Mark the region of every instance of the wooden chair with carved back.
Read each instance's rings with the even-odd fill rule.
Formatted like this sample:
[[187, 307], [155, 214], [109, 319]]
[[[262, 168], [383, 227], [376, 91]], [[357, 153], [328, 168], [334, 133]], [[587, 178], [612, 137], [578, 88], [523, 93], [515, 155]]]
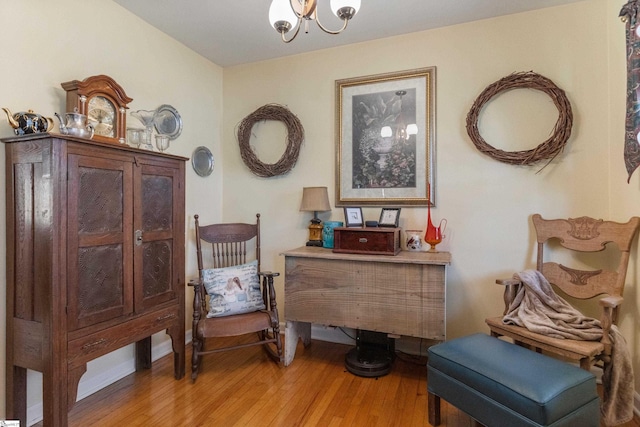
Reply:
[[[192, 380], [196, 381], [203, 355], [257, 345], [262, 345], [273, 360], [280, 363], [283, 359], [283, 352], [279, 329], [279, 321], [274, 284], [274, 278], [280, 275], [275, 272], [261, 271], [260, 214], [256, 214], [256, 224], [240, 223], [227, 223], [207, 225], [199, 225], [199, 215], [194, 215], [199, 278], [188, 283], [194, 288], [192, 342]], [[244, 341], [231, 345], [221, 345], [214, 342], [216, 338], [240, 336], [255, 333], [257, 337], [249, 342]]]
[[[598, 220], [588, 217], [546, 220], [536, 213], [532, 218], [537, 238], [537, 270], [542, 273], [550, 284], [571, 297], [581, 300], [598, 300], [600, 307], [600, 319], [603, 332], [601, 341], [586, 341], [554, 338], [529, 331], [523, 327], [502, 323], [502, 316], [485, 319], [493, 336], [508, 336], [516, 343], [536, 350], [551, 353], [579, 363], [581, 368], [588, 370], [594, 365], [602, 368], [611, 361], [612, 344], [609, 335], [611, 325], [616, 324], [620, 307], [623, 301], [623, 292], [632, 242], [640, 224], [640, 218], [634, 216], [626, 223]], [[617, 264], [615, 269], [584, 270], [580, 268], [571, 268], [557, 262], [547, 261], [544, 255], [550, 252], [560, 257], [560, 247], [548, 248], [554, 241], [574, 255], [572, 259], [576, 262], [581, 256], [574, 252], [602, 252], [609, 243], [614, 243], [619, 251], [617, 263], [615, 257], [608, 256], [609, 264]], [[505, 308], [503, 315], [507, 312], [521, 285], [518, 279], [496, 280], [495, 282], [505, 286], [504, 294]]]

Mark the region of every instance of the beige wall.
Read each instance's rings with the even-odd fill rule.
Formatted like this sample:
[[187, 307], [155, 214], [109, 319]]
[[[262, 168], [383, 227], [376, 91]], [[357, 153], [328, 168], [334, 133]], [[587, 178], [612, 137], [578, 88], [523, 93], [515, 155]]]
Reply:
[[[192, 234], [193, 213], [207, 211], [210, 217], [220, 220], [222, 189], [221, 135], [222, 123], [222, 68], [206, 60], [110, 1], [92, 0], [75, 1], [69, 0], [17, 2], [0, 0], [0, 35], [2, 46], [0, 53], [0, 106], [9, 108], [15, 112], [31, 109], [54, 118], [53, 112], [64, 113], [66, 95], [59, 83], [105, 73], [115, 79], [132, 99], [131, 110], [155, 108], [162, 104], [170, 104], [178, 110], [184, 122], [184, 130], [180, 137], [171, 143], [168, 153], [189, 157], [196, 146], [209, 146], [218, 162], [213, 173], [209, 178], [199, 178], [188, 165], [186, 174], [187, 230]], [[5, 201], [2, 195], [0, 202], [0, 279], [0, 354], [5, 354], [5, 228]], [[104, 368], [131, 360], [132, 350], [128, 348], [117, 352], [89, 364], [89, 369], [83, 378], [100, 373]], [[29, 407], [37, 405], [39, 398], [39, 375], [29, 375]], [[5, 362], [0, 365], [0, 419], [5, 419]], [[5, 117], [0, 119], [0, 137], [12, 136], [13, 132]], [[0, 147], [0, 176], [5, 176], [4, 148]], [[187, 262], [187, 274], [192, 277], [197, 270], [195, 262]], [[188, 242], [187, 259], [194, 259], [193, 243]], [[127, 117], [129, 126], [141, 126], [135, 118]], [[189, 316], [186, 327], [190, 329]]]
[[[130, 109], [150, 109], [166, 102], [176, 107], [184, 119], [184, 131], [168, 152], [188, 157], [197, 145], [209, 146], [217, 160], [213, 175], [203, 180], [187, 167], [187, 276], [195, 272], [192, 232], [192, 215], [197, 212], [206, 220], [251, 220], [256, 212], [263, 214], [265, 268], [283, 271], [282, 251], [305, 244], [309, 214], [298, 212], [302, 186], [327, 185], [333, 198], [335, 166], [334, 123], [334, 80], [429, 66], [437, 66], [437, 173], [438, 205], [431, 214], [448, 219], [447, 239], [439, 248], [451, 251], [454, 259], [448, 272], [447, 329], [449, 338], [487, 329], [482, 319], [501, 310], [501, 294], [493, 280], [533, 266], [531, 214], [537, 211], [548, 217], [588, 215], [623, 220], [637, 213], [640, 171], [628, 185], [621, 157], [624, 110], [624, 27], [616, 17], [624, 0], [589, 0], [565, 6], [225, 69], [213, 65], [111, 2], [84, 0], [82, 10], [72, 0], [37, 1], [5, 3], [0, 18], [0, 34], [5, 35], [0, 53], [0, 105], [17, 111], [32, 108], [47, 115], [64, 111], [64, 94], [60, 82], [102, 73], [112, 76], [134, 100]], [[545, 75], [566, 91], [574, 110], [574, 131], [563, 153], [546, 168], [505, 166], [479, 153], [465, 134], [465, 116], [477, 96], [487, 85], [512, 72], [531, 70]], [[238, 122], [267, 102], [287, 105], [301, 120], [307, 134], [296, 167], [286, 176], [266, 179], [253, 176], [240, 160], [235, 131]], [[492, 145], [509, 150], [535, 146], [547, 137], [555, 119], [553, 104], [548, 99], [521, 91], [493, 102], [481, 120], [483, 134]], [[640, 263], [636, 243], [628, 276], [627, 305], [622, 314], [622, 329], [633, 350], [635, 371], [640, 372], [639, 294], [637, 287]], [[277, 125], [258, 125], [254, 144], [262, 161], [275, 162], [284, 149], [284, 135]], [[404, 208], [400, 225], [406, 229], [423, 227], [427, 215], [424, 208]], [[94, 364], [86, 375], [132, 357], [126, 349]], [[320, 214], [322, 219], [342, 219], [342, 210], [336, 207], [331, 213]], [[11, 128], [0, 118], [0, 137], [12, 136]], [[378, 219], [379, 208], [364, 209], [365, 219]], [[5, 329], [5, 303], [0, 303], [0, 331]], [[0, 235], [0, 260], [5, 256], [4, 226]], [[4, 391], [4, 364], [0, 368], [0, 397]], [[0, 224], [5, 222], [4, 198], [0, 200]], [[88, 20], [84, 11], [92, 9], [100, 19]], [[0, 301], [5, 301], [5, 280], [0, 281]], [[283, 276], [277, 282], [283, 307]], [[4, 354], [5, 334], [0, 334], [0, 354]], [[5, 264], [0, 262], [0, 279], [5, 276]], [[0, 168], [4, 169], [4, 152], [0, 150]], [[4, 413], [4, 399], [0, 399], [0, 420]], [[636, 390], [640, 390], [640, 380], [636, 374]], [[30, 390], [37, 380], [30, 378]]]
[[[340, 79], [431, 66], [437, 66], [437, 208], [431, 212], [435, 217], [448, 219], [447, 239], [440, 248], [450, 250], [454, 259], [448, 272], [447, 305], [447, 336], [451, 338], [487, 329], [483, 318], [502, 312], [501, 290], [493, 281], [534, 265], [530, 216], [537, 211], [545, 217], [572, 217], [587, 215], [624, 221], [637, 213], [639, 171], [627, 185], [622, 161], [625, 71], [624, 64], [624, 28], [617, 16], [623, 0], [591, 0], [574, 4], [284, 58], [224, 69], [224, 154], [225, 160], [223, 217], [249, 219], [254, 212], [261, 212], [264, 222], [267, 268], [284, 271], [283, 251], [305, 244], [309, 214], [298, 212], [302, 186], [329, 186], [331, 199], [335, 190], [334, 81]], [[522, 167], [505, 165], [479, 153], [466, 134], [465, 117], [477, 96], [486, 86], [511, 73], [531, 70], [543, 74], [565, 90], [572, 104], [574, 116], [573, 133], [562, 154], [539, 173], [540, 166]], [[287, 175], [269, 179], [254, 177], [242, 162], [235, 138], [235, 126], [258, 107], [268, 103], [284, 104], [299, 117], [307, 133], [296, 167]], [[512, 150], [535, 147], [547, 138], [557, 117], [550, 98], [519, 91], [496, 98], [479, 121], [484, 136], [494, 147]], [[638, 267], [637, 244], [633, 253], [634, 264], [629, 268], [627, 296], [630, 303], [623, 309], [621, 325], [634, 354], [635, 372], [640, 372]], [[269, 138], [271, 130], [256, 126], [254, 145], [265, 163], [277, 160], [283, 151], [283, 137]], [[401, 214], [401, 226], [406, 229], [423, 228], [427, 214], [424, 208], [404, 208]], [[321, 219], [343, 220], [341, 207], [320, 215]], [[364, 208], [365, 219], [378, 219], [380, 208]], [[282, 296], [283, 276], [277, 281]]]

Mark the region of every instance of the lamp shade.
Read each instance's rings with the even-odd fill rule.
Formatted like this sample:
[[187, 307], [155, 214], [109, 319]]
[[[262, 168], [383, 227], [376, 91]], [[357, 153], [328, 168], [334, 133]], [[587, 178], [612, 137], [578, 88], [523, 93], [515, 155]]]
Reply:
[[332, 210], [329, 201], [327, 187], [304, 187], [300, 211], [322, 212]]

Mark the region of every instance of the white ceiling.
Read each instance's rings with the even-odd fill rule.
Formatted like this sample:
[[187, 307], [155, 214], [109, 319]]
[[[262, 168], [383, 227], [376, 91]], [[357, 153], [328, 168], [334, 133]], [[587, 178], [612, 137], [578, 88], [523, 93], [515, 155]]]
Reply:
[[[342, 34], [330, 35], [323, 32], [312, 22], [308, 35], [302, 31], [294, 41], [288, 44], [282, 42], [279, 35], [268, 23], [268, 11], [272, 0], [113, 0], [165, 33], [217, 64], [224, 67], [291, 55], [309, 51], [381, 38], [494, 17], [576, 2], [581, 0], [362, 0], [361, 8]], [[321, 21], [326, 28], [338, 29], [342, 22], [332, 14], [328, 6], [329, 0], [318, 0], [318, 11]]]

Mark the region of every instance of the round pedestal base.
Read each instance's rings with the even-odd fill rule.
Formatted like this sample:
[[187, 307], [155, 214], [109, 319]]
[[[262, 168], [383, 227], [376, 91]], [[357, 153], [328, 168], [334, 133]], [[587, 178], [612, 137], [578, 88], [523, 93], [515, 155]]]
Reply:
[[371, 346], [372, 347], [366, 347], [354, 348], [347, 353], [345, 357], [345, 366], [348, 371], [355, 375], [366, 377], [379, 377], [388, 374], [391, 370], [392, 362], [392, 358], [389, 352], [383, 349]]

